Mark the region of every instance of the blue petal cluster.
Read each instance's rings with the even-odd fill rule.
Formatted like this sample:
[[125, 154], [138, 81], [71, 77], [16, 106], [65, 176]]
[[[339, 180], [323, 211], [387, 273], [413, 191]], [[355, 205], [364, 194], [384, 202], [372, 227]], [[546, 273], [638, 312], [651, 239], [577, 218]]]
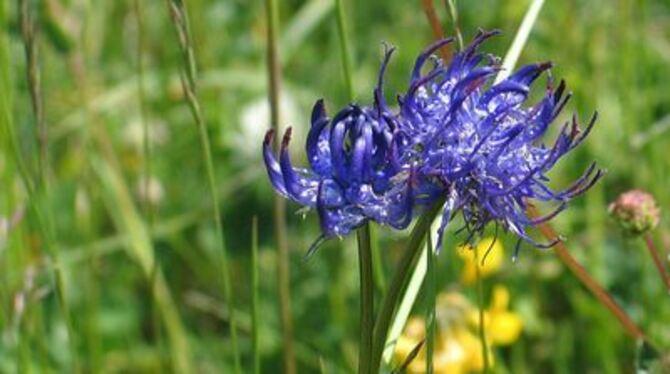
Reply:
[[314, 106], [311, 121], [311, 127], [307, 137], [306, 152], [311, 168], [307, 170], [293, 167], [288, 152], [291, 130], [287, 128], [281, 147], [278, 162], [271, 151], [272, 131], [267, 133], [264, 143], [264, 157], [271, 182], [278, 193], [304, 206], [317, 209], [324, 237], [345, 235], [368, 220], [372, 220], [399, 229], [406, 228], [412, 219], [413, 195], [409, 180], [398, 176], [404, 168], [397, 162], [398, 140], [394, 135], [395, 124], [392, 115], [382, 110], [380, 104], [372, 108], [349, 105], [331, 119], [327, 117], [323, 102], [319, 100]]
[[[549, 188], [547, 174], [560, 158], [583, 141], [595, 123], [596, 114], [582, 132], [575, 117], [563, 126], [553, 144], [547, 146], [540, 140], [570, 98], [562, 81], [555, 87], [549, 71], [551, 63], [530, 64], [521, 68], [502, 82], [495, 84], [491, 82], [500, 69], [497, 57], [477, 52], [481, 43], [498, 32], [480, 32], [466, 49], [456, 55], [448, 65], [432, 54], [452, 40], [446, 39], [433, 44], [418, 56], [411, 74], [408, 91], [398, 97], [398, 111], [393, 113], [384, 101], [382, 91], [383, 76], [394, 49], [387, 49], [374, 93], [374, 107], [347, 106], [331, 119], [327, 118], [322, 100], [314, 106], [306, 150], [311, 170], [298, 169], [291, 165], [287, 148], [290, 137], [290, 128], [284, 137], [278, 162], [269, 147], [273, 135], [270, 131], [265, 139], [264, 156], [271, 182], [279, 193], [305, 206], [317, 208], [324, 237], [346, 234], [369, 220], [401, 229], [409, 224], [415, 212], [444, 195], [447, 199], [439, 232], [440, 241], [445, 227], [456, 213], [461, 212], [470, 238], [482, 232], [489, 223], [499, 225], [537, 247], [547, 247], [555, 243], [537, 243], [527, 234], [527, 228], [547, 221], [566, 208], [567, 202], [594, 185], [604, 173], [593, 164], [570, 186], [558, 192]], [[538, 103], [527, 105], [531, 85], [545, 71], [548, 75], [545, 95]], [[533, 201], [548, 202], [556, 207], [544, 217], [529, 217], [527, 211]], [[425, 66], [430, 59], [432, 66]]]

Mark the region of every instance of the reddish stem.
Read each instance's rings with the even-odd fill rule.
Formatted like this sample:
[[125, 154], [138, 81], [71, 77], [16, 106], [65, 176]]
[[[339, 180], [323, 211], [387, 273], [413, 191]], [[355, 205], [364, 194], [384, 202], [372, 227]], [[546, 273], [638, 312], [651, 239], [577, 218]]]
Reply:
[[[572, 256], [563, 242], [559, 241], [553, 248], [556, 253], [561, 260], [572, 272], [580, 281], [621, 323], [629, 335], [636, 339], [645, 339], [645, 335], [641, 330], [618, 304], [612, 298], [588, 273]], [[558, 237], [556, 233], [550, 225], [546, 223], [541, 223], [538, 227], [542, 234], [549, 240], [553, 240]], [[534, 207], [529, 207], [528, 211], [531, 217], [535, 217], [540, 216]]]
[[670, 290], [670, 277], [667, 272], [666, 268], [660, 256], [653, 240], [650, 234], [645, 234], [644, 239], [647, 247], [662, 279], [669, 292]]
[[[433, 4], [433, 0], [422, 0], [422, 6], [425, 14], [430, 24], [432, 31], [435, 40], [439, 40], [444, 38], [444, 32], [443, 32], [439, 18], [438, 18]], [[451, 59], [451, 55], [450, 50], [447, 45], [439, 49], [440, 55], [445, 63]]]

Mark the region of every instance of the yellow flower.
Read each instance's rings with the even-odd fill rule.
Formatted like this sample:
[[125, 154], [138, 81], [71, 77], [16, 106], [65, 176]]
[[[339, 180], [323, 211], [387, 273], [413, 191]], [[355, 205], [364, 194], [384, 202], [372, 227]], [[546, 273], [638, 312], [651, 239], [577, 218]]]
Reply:
[[[523, 326], [521, 318], [515, 313], [508, 310], [510, 297], [508, 289], [504, 286], [500, 285], [496, 285], [493, 290], [491, 305], [484, 315], [484, 323], [487, 339], [494, 345], [508, 345], [519, 339]], [[478, 310], [473, 310], [470, 314], [469, 318], [473, 326], [478, 328], [479, 324]]]
[[504, 249], [500, 241], [496, 240], [492, 237], [488, 237], [481, 240], [475, 248], [465, 245], [458, 248], [458, 254], [465, 261], [461, 277], [462, 282], [467, 285], [474, 283], [476, 281], [477, 267], [478, 266], [482, 277], [486, 277], [493, 274], [499, 270], [502, 264], [504, 257]]
[[[466, 358], [463, 363], [463, 369], [467, 372], [476, 371], [480, 371], [484, 369], [484, 359], [481, 342], [478, 336], [469, 330], [464, 329], [456, 333], [457, 338], [467, 354]], [[493, 368], [494, 358], [490, 343], [487, 343], [487, 350], [489, 358], [489, 365]]]
[[[470, 354], [459, 339], [453, 334], [444, 334], [440, 331], [437, 331], [435, 343], [435, 350], [433, 356], [433, 367], [435, 373], [446, 374], [458, 374], [465, 373], [464, 369], [464, 365]], [[394, 361], [397, 366], [404, 364], [407, 359], [412, 352], [421, 342], [425, 337], [425, 324], [423, 319], [417, 317], [413, 317], [408, 320], [404, 333], [397, 339], [394, 355]], [[411, 374], [422, 374], [426, 372], [426, 347], [424, 345], [413, 360], [407, 366], [407, 372]]]
[[[481, 341], [477, 335], [478, 327], [478, 310], [470, 304], [462, 294], [454, 292], [446, 292], [439, 295], [437, 301], [437, 325], [433, 363], [434, 372], [441, 374], [464, 374], [484, 370], [484, 361]], [[511, 344], [519, 338], [522, 328], [522, 322], [518, 315], [508, 310], [510, 297], [509, 291], [503, 285], [496, 285], [493, 290], [492, 301], [485, 313], [484, 323], [489, 355], [489, 362], [492, 366], [495, 359], [490, 346]], [[423, 318], [417, 317], [410, 317], [402, 334], [397, 341], [394, 353], [394, 362], [396, 366], [402, 365], [413, 351], [425, 338], [425, 322]], [[411, 374], [422, 374], [426, 372], [426, 349], [425, 344], [418, 352], [416, 356], [407, 366], [407, 372]]]

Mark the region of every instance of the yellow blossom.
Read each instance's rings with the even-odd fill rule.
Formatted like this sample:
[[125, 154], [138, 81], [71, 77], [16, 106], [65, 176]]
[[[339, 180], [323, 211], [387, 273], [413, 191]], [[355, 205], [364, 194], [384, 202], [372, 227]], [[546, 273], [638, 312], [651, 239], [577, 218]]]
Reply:
[[[453, 334], [445, 334], [438, 330], [435, 342], [435, 349], [433, 357], [433, 369], [436, 374], [459, 374], [468, 372], [464, 368], [470, 354], [459, 339]], [[408, 321], [404, 331], [397, 341], [394, 356], [394, 361], [396, 365], [402, 365], [407, 359], [412, 352], [425, 338], [425, 324], [423, 319], [416, 317], [412, 317]], [[407, 372], [411, 374], [422, 374], [426, 372], [426, 348], [425, 344], [419, 351], [415, 358], [407, 365]]]
[[[478, 311], [462, 294], [455, 292], [445, 292], [438, 295], [437, 300], [437, 322], [433, 361], [434, 372], [440, 374], [464, 374], [484, 370], [484, 361], [481, 341], [477, 335], [478, 327]], [[491, 304], [485, 312], [484, 323], [489, 355], [489, 363], [493, 365], [494, 357], [491, 346], [511, 344], [519, 338], [522, 328], [521, 320], [518, 315], [508, 310], [510, 297], [509, 291], [503, 285], [496, 285], [493, 290]], [[407, 359], [415, 348], [425, 339], [426, 328], [424, 319], [419, 317], [410, 317], [402, 334], [397, 341], [394, 353], [394, 362], [396, 366], [402, 365]], [[407, 372], [411, 374], [422, 374], [426, 372], [426, 348], [424, 344], [413, 359], [407, 366]]]
[[[467, 353], [467, 355], [463, 363], [463, 368], [465, 372], [480, 371], [484, 369], [484, 359], [481, 342], [478, 336], [469, 330], [464, 329], [456, 333], [457, 338], [461, 345]], [[487, 343], [487, 348], [489, 365], [493, 368], [494, 359], [490, 343]]]
[[[493, 290], [492, 300], [489, 309], [485, 311], [484, 318], [484, 323], [487, 339], [494, 345], [508, 345], [519, 339], [523, 326], [521, 319], [517, 314], [508, 310], [510, 297], [508, 289], [502, 285], [496, 285]], [[469, 319], [474, 327], [478, 328], [479, 324], [478, 310], [473, 310], [470, 313]]]
[[481, 276], [486, 277], [493, 274], [499, 270], [502, 264], [504, 257], [504, 249], [500, 241], [496, 240], [491, 237], [481, 239], [475, 248], [465, 245], [458, 248], [458, 254], [464, 261], [464, 265], [461, 277], [462, 282], [467, 285], [475, 283], [477, 271], [476, 267], [479, 266]]

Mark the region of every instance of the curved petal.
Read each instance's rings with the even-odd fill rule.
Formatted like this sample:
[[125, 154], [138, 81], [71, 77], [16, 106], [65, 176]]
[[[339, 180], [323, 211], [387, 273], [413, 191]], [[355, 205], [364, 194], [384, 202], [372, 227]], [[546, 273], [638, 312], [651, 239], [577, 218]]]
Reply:
[[273, 153], [271, 145], [274, 134], [274, 130], [268, 130], [266, 133], [263, 144], [263, 157], [269, 179], [274, 189], [281, 195], [288, 198], [288, 193], [284, 184], [284, 180], [281, 171], [280, 166]]
[[330, 120], [327, 118], [323, 100], [318, 100], [315, 104], [312, 112], [311, 121], [311, 126], [307, 137], [306, 146], [306, 152], [308, 160], [313, 171], [320, 176], [325, 177], [331, 173], [331, 159], [329, 141], [329, 132], [325, 130]]
[[284, 179], [284, 184], [290, 198], [303, 205], [312, 207], [316, 205], [316, 198], [318, 187], [318, 183], [316, 179], [305, 172], [294, 168], [291, 163], [288, 148], [292, 131], [290, 127], [286, 131], [282, 142], [280, 154], [280, 166]]

